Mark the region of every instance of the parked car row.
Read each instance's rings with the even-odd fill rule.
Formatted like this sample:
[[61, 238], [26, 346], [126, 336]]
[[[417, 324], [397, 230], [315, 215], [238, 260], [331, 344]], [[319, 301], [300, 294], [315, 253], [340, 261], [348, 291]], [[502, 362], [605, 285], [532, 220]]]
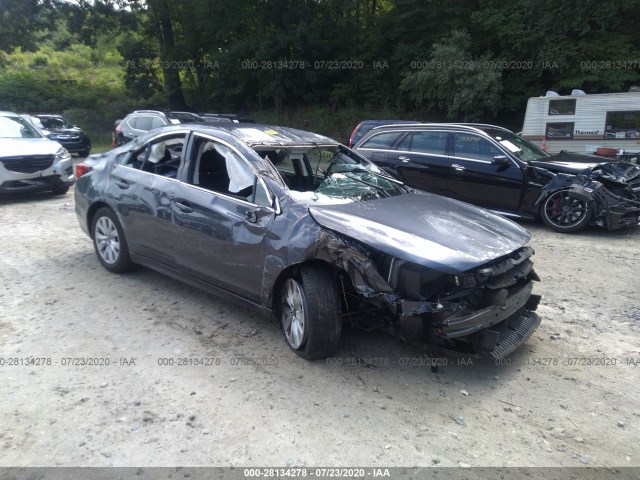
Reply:
[[147, 132], [162, 126], [183, 123], [213, 124], [218, 123], [254, 123], [254, 120], [240, 117], [234, 114], [220, 114], [206, 113], [201, 115], [191, 112], [173, 111], [163, 112], [156, 110], [137, 110], [127, 115], [124, 119], [115, 121], [112, 137], [112, 146], [115, 147], [122, 145]]
[[[499, 358], [509, 354], [527, 340], [541, 322], [536, 310], [541, 297], [532, 291], [539, 278], [533, 268], [529, 233], [505, 216], [538, 219], [559, 232], [574, 232], [594, 223], [612, 230], [640, 222], [640, 167], [621, 163], [600, 163], [601, 158], [561, 152], [553, 157], [506, 129], [489, 125], [374, 121], [362, 122], [352, 134], [353, 150], [321, 135], [294, 129], [246, 122], [237, 116], [136, 110], [115, 124], [113, 151], [90, 156], [76, 166], [75, 176], [61, 177], [60, 168], [68, 173], [69, 152], [59, 147], [52, 175], [39, 174], [55, 191], [65, 191], [76, 180], [75, 209], [81, 227], [92, 239], [97, 258], [106, 269], [119, 274], [141, 264], [203, 289], [250, 305], [279, 318], [288, 346], [307, 360], [330, 356], [338, 347], [343, 321], [367, 329], [390, 329], [409, 342], [424, 344], [438, 352]], [[22, 136], [43, 136], [21, 117], [7, 113], [6, 129]], [[6, 171], [12, 160], [0, 159]]]

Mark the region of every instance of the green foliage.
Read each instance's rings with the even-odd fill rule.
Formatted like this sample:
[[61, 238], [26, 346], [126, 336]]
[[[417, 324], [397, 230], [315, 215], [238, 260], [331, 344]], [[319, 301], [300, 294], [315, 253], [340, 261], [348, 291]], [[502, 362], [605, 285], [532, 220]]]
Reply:
[[552, 89], [565, 93], [576, 87], [591, 93], [625, 90], [640, 83], [640, 31], [635, 24], [640, 0], [620, 0], [614, 3], [597, 0], [515, 0], [509, 4], [496, 0], [423, 1], [419, 0], [267, 0], [248, 2], [233, 0], [147, 0], [0, 0], [0, 98], [5, 109], [80, 112], [80, 119], [108, 133], [114, 120], [133, 108], [165, 108], [183, 98], [194, 111], [242, 112], [320, 131], [343, 138], [360, 118], [392, 115], [401, 118], [479, 120], [519, 127], [528, 98]]
[[123, 75], [120, 67], [121, 57], [114, 53], [105, 51], [101, 56], [96, 49], [80, 44], [74, 44], [66, 51], [57, 51], [45, 46], [34, 52], [24, 52], [19, 49], [10, 54], [0, 55], [0, 95], [3, 109], [20, 112], [43, 113], [58, 113], [71, 111], [70, 119], [90, 131], [106, 137], [112, 126], [114, 120], [133, 108], [133, 102], [127, 97], [122, 80]]
[[422, 68], [405, 76], [400, 85], [400, 89], [405, 92], [416, 107], [426, 107], [427, 111], [446, 112], [447, 118], [453, 120], [476, 121], [496, 114], [501, 105], [501, 73], [496, 69], [486, 68], [492, 64], [488, 55], [472, 58], [470, 52], [472, 41], [469, 35], [462, 31], [453, 31], [445, 42], [434, 44], [430, 60], [420, 64]]

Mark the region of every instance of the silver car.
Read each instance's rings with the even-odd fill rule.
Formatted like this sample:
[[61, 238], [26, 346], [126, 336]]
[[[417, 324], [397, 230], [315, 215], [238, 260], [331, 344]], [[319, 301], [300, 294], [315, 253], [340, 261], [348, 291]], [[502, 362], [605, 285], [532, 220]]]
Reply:
[[43, 136], [32, 124], [16, 113], [8, 112], [0, 112], [0, 194], [7, 193], [20, 193], [42, 191], [52, 191], [59, 194], [65, 194], [75, 182], [72, 160], [69, 152], [58, 143]]

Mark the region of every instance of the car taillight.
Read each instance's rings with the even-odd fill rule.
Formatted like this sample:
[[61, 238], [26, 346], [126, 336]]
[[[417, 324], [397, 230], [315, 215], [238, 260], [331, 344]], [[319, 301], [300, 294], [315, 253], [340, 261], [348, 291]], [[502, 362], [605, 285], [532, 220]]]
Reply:
[[84, 163], [78, 163], [75, 167], [75, 173], [76, 179], [87, 173], [92, 170], [92, 167]]

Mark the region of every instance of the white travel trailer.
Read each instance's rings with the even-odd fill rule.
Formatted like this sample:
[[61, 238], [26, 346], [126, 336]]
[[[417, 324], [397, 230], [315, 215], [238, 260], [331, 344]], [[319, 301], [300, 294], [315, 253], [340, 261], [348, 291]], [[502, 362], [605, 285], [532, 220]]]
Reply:
[[579, 90], [574, 90], [572, 95], [561, 96], [554, 92], [549, 92], [543, 97], [533, 97], [528, 100], [522, 134], [524, 138], [538, 145], [549, 153], [554, 154], [562, 150], [610, 156], [629, 159], [640, 154], [640, 92], [633, 86], [632, 91], [625, 93], [595, 94], [588, 95]]

